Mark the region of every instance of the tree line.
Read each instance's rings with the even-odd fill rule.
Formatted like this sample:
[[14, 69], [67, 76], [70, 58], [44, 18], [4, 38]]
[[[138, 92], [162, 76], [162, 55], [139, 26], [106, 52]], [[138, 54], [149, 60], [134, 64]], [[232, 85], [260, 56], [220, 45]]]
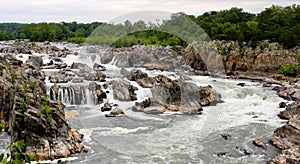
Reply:
[[[151, 24], [141, 21], [132, 23], [126, 20], [123, 24], [110, 24], [98, 22], [84, 24], [75, 22], [68, 23], [64, 22], [58, 23], [34, 23], [30, 24], [4, 23], [0, 23], [0, 40], [25, 39], [30, 39], [30, 41], [66, 41], [79, 43], [84, 42], [103, 44], [113, 44], [118, 47], [129, 46], [136, 44], [144, 44], [148, 45], [154, 44], [166, 46], [169, 45], [186, 45], [186, 37], [192, 37], [195, 39], [205, 40], [205, 39], [238, 41], [242, 45], [256, 46], [261, 40], [269, 40], [269, 42], [278, 42], [286, 48], [291, 48], [299, 45], [300, 41], [300, 5], [295, 5], [284, 7], [274, 5], [257, 14], [246, 12], [239, 8], [232, 8], [228, 10], [216, 11], [207, 12], [198, 16], [188, 15], [184, 13], [178, 13], [173, 15], [170, 20], [165, 20], [161, 25]], [[187, 20], [177, 16], [182, 16], [191, 20], [201, 27], [204, 31], [202, 32]], [[186, 31], [192, 35], [185, 34]], [[180, 28], [185, 30], [177, 30]], [[170, 34], [168, 31], [172, 31]], [[203, 33], [205, 31], [207, 35]]]

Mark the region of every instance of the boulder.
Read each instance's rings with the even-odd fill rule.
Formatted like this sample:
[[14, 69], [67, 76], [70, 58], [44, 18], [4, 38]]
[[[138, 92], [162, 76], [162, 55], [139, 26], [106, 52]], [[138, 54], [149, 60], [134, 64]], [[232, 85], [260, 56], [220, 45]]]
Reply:
[[37, 70], [41, 69], [41, 66], [43, 66], [43, 61], [42, 57], [33, 55], [34, 56], [30, 56], [28, 60], [26, 61], [27, 65], [28, 65], [34, 69], [39, 69]]
[[109, 111], [113, 108], [112, 107], [109, 103], [105, 103], [103, 106], [102, 108], [101, 106], [101, 110], [102, 112]]
[[138, 89], [134, 87], [130, 84], [130, 83], [124, 80], [113, 80], [112, 82], [112, 86], [115, 98], [121, 101], [132, 101], [137, 100], [136, 94], [133, 92]]
[[267, 148], [266, 142], [265, 144], [262, 140], [259, 139], [257, 139], [253, 141], [253, 144], [259, 147], [261, 147], [265, 149]]
[[105, 71], [106, 69], [107, 68], [99, 64], [95, 63], [93, 66], [93, 70], [96, 71]]
[[286, 107], [286, 103], [284, 102], [280, 102], [279, 104], [279, 108], [285, 108]]

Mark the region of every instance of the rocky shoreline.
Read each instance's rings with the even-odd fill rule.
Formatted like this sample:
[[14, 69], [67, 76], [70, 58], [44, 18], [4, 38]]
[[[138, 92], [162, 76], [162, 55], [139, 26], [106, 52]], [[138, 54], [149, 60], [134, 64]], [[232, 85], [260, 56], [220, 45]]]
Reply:
[[[288, 77], [278, 73], [279, 65], [283, 65], [292, 64], [299, 65], [299, 59], [300, 49], [299, 47], [289, 50], [285, 50], [278, 44], [274, 43], [262, 42], [259, 46], [254, 49], [248, 47], [242, 48], [235, 42], [214, 41], [218, 46], [219, 52], [222, 56], [224, 67], [226, 74], [223, 78], [241, 79], [245, 79], [257, 81], [261, 81], [265, 87], [271, 87], [272, 84], [277, 84], [278, 86], [271, 88], [277, 92], [278, 96], [294, 102], [286, 107], [284, 111], [280, 112], [278, 116], [283, 119], [287, 120], [287, 124], [276, 129], [271, 137], [269, 142], [281, 150], [281, 154], [273, 158], [269, 163], [273, 164], [300, 163], [300, 93], [300, 85], [299, 81], [300, 73], [300, 69], [297, 70], [294, 76]], [[201, 51], [197, 53], [192, 51], [190, 46], [185, 51], [183, 55], [191, 66], [197, 70], [201, 71], [203, 75], [207, 75], [207, 68], [203, 60], [198, 56], [208, 56], [206, 51]], [[254, 144], [265, 149], [266, 144], [260, 140], [255, 140]], [[213, 63], [208, 63], [214, 65], [215, 65], [214, 60], [209, 60]]]
[[[67, 100], [72, 104], [80, 104], [84, 96], [82, 92], [83, 87], [73, 85], [69, 88], [64, 88], [59, 85], [70, 81], [74, 84], [83, 82], [85, 80], [89, 81], [106, 82], [102, 86], [92, 82], [88, 86], [92, 93], [96, 93], [99, 102], [107, 96], [103, 89], [108, 86], [112, 86], [115, 97], [121, 101], [133, 101], [137, 99], [135, 93], [136, 89], [126, 81], [106, 81], [106, 75], [102, 72], [107, 69], [99, 64], [90, 68], [80, 63], [73, 63], [70, 67], [63, 63], [54, 61], [58, 58], [64, 58], [69, 55], [78, 55], [78, 52], [71, 52], [67, 48], [61, 49], [46, 42], [35, 45], [28, 43], [14, 43], [0, 47], [0, 53], [5, 54], [0, 56], [0, 68], [1, 77], [0, 89], [3, 94], [0, 98], [0, 121], [6, 123], [6, 129], [10, 134], [13, 142], [24, 139], [26, 143], [26, 153], [37, 156], [39, 160], [51, 159], [65, 157], [78, 152], [87, 151], [81, 143], [83, 135], [79, 134], [76, 130], [71, 128], [66, 118], [63, 104], [59, 100], [59, 89], [70, 94], [75, 94], [74, 99]], [[172, 47], [147, 46], [134, 46], [127, 48], [106, 48], [107, 52], [101, 55], [101, 63], [107, 64], [113, 61], [115, 65], [125, 68], [121, 72], [128, 80], [136, 82], [144, 88], [150, 88], [155, 95], [152, 99], [146, 99], [135, 104], [133, 111], [155, 114], [161, 114], [167, 112], [179, 112], [185, 114], [200, 114], [203, 106], [212, 105], [222, 102], [220, 95], [209, 86], [198, 87], [189, 83], [182, 83], [162, 75], [151, 77], [146, 73], [138, 70], [127, 71], [125, 67], [144, 67], [148, 70], [178, 71], [181, 79], [187, 79], [182, 72], [187, 72], [192, 74], [209, 75], [208, 68], [204, 61], [209, 61], [210, 65], [218, 66], [208, 49], [193, 50], [190, 46], [185, 49], [176, 46], [178, 56], [172, 57], [174, 52]], [[300, 137], [300, 83], [298, 82], [300, 74], [299, 69], [294, 77], [287, 77], [278, 73], [279, 64], [299, 64], [298, 54], [300, 54], [299, 47], [291, 50], [285, 50], [277, 44], [265, 42], [256, 48], [241, 47], [235, 42], [213, 41], [218, 47], [225, 73], [213, 75], [223, 78], [242, 79], [261, 81], [265, 87], [269, 87], [273, 84], [279, 85], [270, 89], [276, 90], [279, 96], [285, 99], [294, 101], [294, 103], [287, 105], [285, 110], [278, 114], [280, 118], [288, 120], [287, 124], [276, 129], [269, 142], [281, 149], [282, 153], [272, 159], [269, 163], [296, 163], [300, 161]], [[49, 81], [56, 84], [51, 89], [50, 96], [51, 100], [44, 97], [46, 93], [45, 75], [41, 69], [55, 69], [65, 70], [53, 73], [50, 77]], [[33, 55], [24, 63], [16, 58], [11, 54], [34, 54], [37, 53], [47, 54], [55, 59], [44, 65], [41, 57]], [[124, 114], [123, 110], [116, 108], [106, 117], [112, 117]], [[254, 144], [267, 149], [267, 144], [260, 140], [255, 140]], [[104, 104], [101, 110], [109, 111], [113, 108], [110, 104]], [[97, 54], [100, 50], [96, 48], [88, 48], [88, 53]], [[188, 94], [197, 90], [197, 98], [189, 99]], [[180, 97], [186, 97], [184, 108], [177, 105], [181, 102]], [[179, 86], [185, 86], [185, 94], [178, 91]], [[91, 58], [95, 60], [96, 56], [92, 55]], [[80, 70], [75, 73], [72, 69]]]

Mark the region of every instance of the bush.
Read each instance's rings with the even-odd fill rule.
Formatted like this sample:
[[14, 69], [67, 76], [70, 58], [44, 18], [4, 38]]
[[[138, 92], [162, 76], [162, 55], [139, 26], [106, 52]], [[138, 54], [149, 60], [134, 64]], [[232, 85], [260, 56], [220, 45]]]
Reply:
[[291, 63], [287, 64], [289, 65], [279, 65], [278, 73], [281, 74], [285, 75], [286, 76], [295, 76], [297, 73], [298, 67], [299, 66]]
[[79, 44], [81, 43], [84, 43], [86, 40], [86, 38], [80, 37], [74, 37], [70, 38], [66, 41]]
[[52, 122], [52, 114], [51, 107], [47, 105], [43, 105], [42, 108], [42, 110], [41, 111], [37, 113], [37, 116], [41, 117], [43, 113], [47, 118], [47, 120], [49, 123]]
[[0, 123], [0, 135], [2, 133], [5, 128], [5, 124], [4, 123]]

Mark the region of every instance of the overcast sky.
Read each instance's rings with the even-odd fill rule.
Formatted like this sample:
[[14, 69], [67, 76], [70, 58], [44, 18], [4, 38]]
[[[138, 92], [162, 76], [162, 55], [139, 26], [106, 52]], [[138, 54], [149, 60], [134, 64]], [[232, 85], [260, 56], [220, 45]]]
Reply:
[[0, 22], [21, 22], [25, 23], [36, 22], [63, 22], [61, 21], [69, 22], [74, 21], [87, 23], [88, 22], [98, 21], [103, 22], [108, 22], [117, 17], [128, 13], [145, 10], [156, 10], [175, 13], [178, 12], [184, 12], [188, 14], [199, 15], [207, 11], [216, 11], [224, 9], [229, 9], [232, 7], [240, 7], [249, 12], [257, 13], [272, 5], [273, 4], [283, 6], [294, 4], [300, 4], [300, 0], [174, 0], [170, 1], [166, 0], [0, 0]]

